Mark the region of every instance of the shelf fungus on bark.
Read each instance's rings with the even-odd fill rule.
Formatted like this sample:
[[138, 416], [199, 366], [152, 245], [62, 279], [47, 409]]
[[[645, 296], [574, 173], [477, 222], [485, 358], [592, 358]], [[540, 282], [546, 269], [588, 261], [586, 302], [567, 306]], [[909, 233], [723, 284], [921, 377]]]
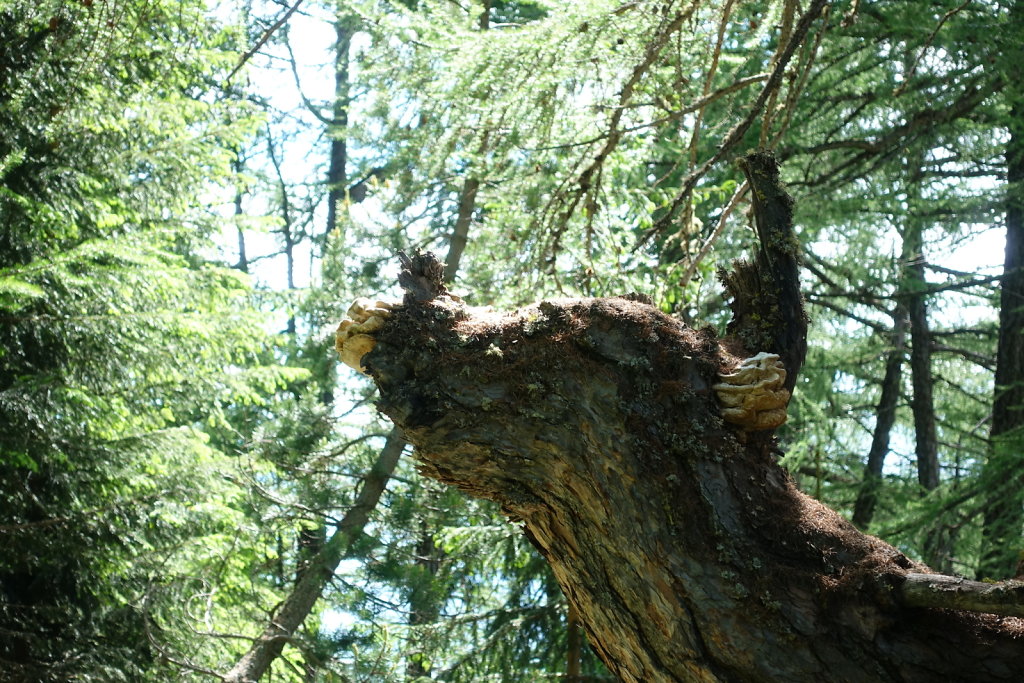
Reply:
[[336, 349], [345, 364], [366, 375], [366, 371], [362, 366], [361, 359], [375, 347], [376, 340], [373, 334], [381, 328], [393, 308], [398, 304], [382, 301], [374, 301], [361, 297], [356, 299], [347, 311], [348, 318], [340, 323], [336, 333]]
[[785, 423], [787, 416], [786, 409], [791, 393], [783, 387], [786, 377], [786, 371], [776, 354], [762, 352], [744, 360], [734, 372], [720, 375], [721, 382], [712, 386], [722, 406], [721, 413], [725, 421], [739, 426], [748, 432], [773, 429]]

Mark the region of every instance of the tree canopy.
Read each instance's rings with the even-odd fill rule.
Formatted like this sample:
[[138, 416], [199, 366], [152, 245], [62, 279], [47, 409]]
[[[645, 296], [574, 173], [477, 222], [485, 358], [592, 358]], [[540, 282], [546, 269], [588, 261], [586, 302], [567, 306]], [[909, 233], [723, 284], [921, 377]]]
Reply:
[[[510, 309], [552, 299], [644, 295], [660, 315], [724, 337], [731, 313], [716, 273], [752, 253], [755, 194], [736, 161], [754, 149], [773, 150], [794, 203], [795, 249], [809, 323], [806, 358], [773, 451], [797, 487], [908, 558], [945, 574], [995, 582], [1013, 578], [1024, 550], [1024, 488], [1020, 466], [1024, 365], [1021, 331], [1024, 147], [1020, 78], [1024, 11], [1016, 0], [953, 1], [772, 0], [297, 2], [126, 0], [12, 1], [0, 5], [0, 534], [0, 680], [430, 680], [457, 681], [612, 680], [614, 675], [579, 634], [596, 632], [559, 575], [494, 501], [472, 500], [417, 473], [407, 437], [376, 410], [383, 397], [367, 376], [336, 361], [334, 331], [355, 298], [397, 300], [398, 252], [434, 251], [445, 264], [439, 279], [466, 304]], [[483, 359], [503, 367], [500, 344]], [[660, 525], [671, 510], [646, 510]]]

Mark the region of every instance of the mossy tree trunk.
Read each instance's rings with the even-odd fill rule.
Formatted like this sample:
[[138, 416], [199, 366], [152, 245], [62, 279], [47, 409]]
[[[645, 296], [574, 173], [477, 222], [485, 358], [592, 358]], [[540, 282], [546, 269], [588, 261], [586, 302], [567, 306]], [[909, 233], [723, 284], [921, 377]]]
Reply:
[[770, 432], [751, 432], [722, 421], [712, 385], [742, 357], [761, 351], [777, 352], [790, 372], [790, 389], [803, 358], [806, 326], [798, 294], [789, 198], [780, 189], [774, 160], [766, 154], [747, 157], [743, 168], [753, 184], [760, 248], [753, 264], [739, 264], [726, 279], [736, 316], [728, 338], [720, 341], [711, 330], [692, 330], [644, 302], [642, 296], [548, 301], [510, 314], [474, 313], [446, 294], [439, 264], [426, 256], [408, 260], [401, 279], [408, 295], [377, 335], [377, 347], [362, 360], [380, 387], [381, 407], [414, 443], [421, 473], [498, 503], [547, 559], [600, 657], [623, 681], [907, 681], [1024, 679], [1024, 630], [1017, 620], [961, 612], [908, 607], [898, 599], [907, 573], [927, 571], [878, 539], [862, 534], [830, 510], [799, 492], [776, 462], [776, 444]]

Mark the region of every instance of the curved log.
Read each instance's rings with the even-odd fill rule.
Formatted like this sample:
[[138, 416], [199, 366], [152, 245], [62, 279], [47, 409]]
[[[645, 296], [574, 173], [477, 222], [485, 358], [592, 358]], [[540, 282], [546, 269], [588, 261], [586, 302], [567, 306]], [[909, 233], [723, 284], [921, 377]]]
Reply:
[[902, 604], [924, 607], [973, 611], [1019, 617], [1024, 617], [1024, 581], [1012, 580], [992, 583], [972, 581], [959, 577], [931, 574], [908, 573], [898, 588]]
[[[636, 297], [550, 300], [510, 313], [473, 311], [429, 283], [437, 263], [428, 254], [407, 259], [403, 280], [416, 285], [375, 334], [376, 346], [360, 360], [380, 388], [380, 407], [412, 441], [421, 473], [497, 502], [547, 559], [603, 662], [624, 681], [851, 681], [1024, 680], [1024, 625], [1017, 619], [908, 606], [898, 599], [907, 574], [928, 572], [879, 539], [864, 535], [829, 509], [799, 492], [777, 462], [772, 432], [725, 421], [713, 387], [755, 351], [778, 354], [791, 371], [802, 362], [805, 318], [792, 284], [774, 278], [796, 276], [791, 227], [786, 219], [767, 230], [759, 219], [763, 255], [732, 278], [739, 313], [730, 338], [720, 341], [710, 329], [692, 330]], [[789, 201], [768, 172], [761, 211]], [[785, 383], [791, 390], [796, 373], [790, 371]], [[756, 316], [758, 306], [776, 307]]]

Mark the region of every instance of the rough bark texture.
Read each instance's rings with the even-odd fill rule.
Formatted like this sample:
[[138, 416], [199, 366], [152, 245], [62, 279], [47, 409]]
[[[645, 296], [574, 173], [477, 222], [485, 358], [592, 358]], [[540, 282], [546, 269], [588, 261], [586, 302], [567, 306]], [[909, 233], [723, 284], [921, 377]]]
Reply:
[[976, 611], [983, 611], [1015, 617], [1024, 617], [1024, 581], [1012, 581], [996, 583], [969, 581], [962, 578], [940, 575], [911, 573], [906, 576], [901, 588], [904, 603], [920, 607], [934, 607], [947, 609], [951, 607]]
[[784, 387], [791, 392], [806, 355], [807, 322], [799, 286], [799, 243], [793, 230], [793, 201], [780, 184], [777, 164], [771, 155], [760, 153], [750, 155], [739, 162], [750, 186], [758, 244], [755, 262], [734, 262], [732, 272], [723, 271], [718, 274], [731, 298], [730, 305], [733, 317], [727, 328], [728, 334], [748, 355], [762, 351], [777, 353], [788, 374]]
[[[938, 488], [941, 478], [936, 412], [931, 358], [933, 342], [928, 319], [928, 285], [925, 274], [924, 231], [929, 225], [920, 213], [923, 202], [923, 151], [916, 150], [908, 153], [906, 160], [906, 197], [910, 212], [902, 229], [903, 244], [901, 258], [902, 271], [899, 295], [901, 304], [906, 306], [909, 319], [910, 345], [910, 370], [912, 389], [911, 407], [914, 421], [915, 451], [918, 479], [923, 495]], [[934, 520], [927, 530], [923, 546], [923, 557], [933, 568], [943, 571], [952, 571], [952, 547], [955, 532], [941, 517]]]
[[[852, 681], [1021, 680], [1024, 674], [1024, 625], [1017, 619], [907, 607], [896, 599], [907, 572], [927, 572], [880, 540], [862, 534], [830, 510], [796, 490], [777, 462], [771, 434], [747, 432], [723, 423], [710, 386], [751, 351], [775, 351], [795, 370], [803, 359], [804, 314], [795, 293], [795, 244], [788, 221], [790, 202], [779, 187], [773, 159], [760, 155], [747, 158], [746, 173], [763, 184], [756, 205], [762, 250], [754, 266], [744, 265], [726, 280], [736, 286], [734, 339], [718, 340], [712, 330], [693, 330], [634, 297], [545, 301], [513, 313], [473, 313], [435, 288], [435, 298], [425, 298], [427, 274], [411, 272], [403, 279], [418, 286], [378, 333], [376, 348], [363, 359], [381, 390], [381, 407], [414, 444], [422, 473], [497, 502], [547, 559], [605, 665], [624, 681]], [[423, 264], [406, 258], [406, 269]]]

